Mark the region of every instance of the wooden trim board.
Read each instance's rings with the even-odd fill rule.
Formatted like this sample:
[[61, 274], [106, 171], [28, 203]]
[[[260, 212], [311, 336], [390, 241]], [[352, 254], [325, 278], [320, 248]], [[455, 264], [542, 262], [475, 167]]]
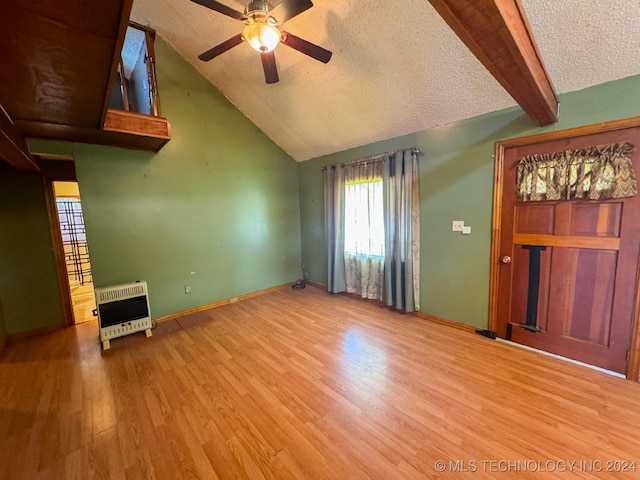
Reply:
[[458, 322], [453, 321], [441, 318], [433, 315], [418, 311], [410, 313], [415, 316], [421, 319], [425, 320], [453, 328], [475, 334], [475, 331], [480, 328]]
[[[191, 314], [213, 309], [221, 306], [230, 304], [287, 288], [290, 288], [293, 282], [275, 286], [226, 299], [174, 313], [153, 319], [155, 322], [165, 322]], [[12, 342], [21, 340], [27, 338], [43, 335], [69, 326], [73, 326], [73, 324], [66, 325], [65, 322], [57, 325], [41, 327], [26, 331], [8, 335], [8, 341]], [[3, 349], [0, 346], [0, 351]]]
[[61, 323], [53, 325], [49, 325], [33, 329], [15, 333], [9, 334], [7, 338], [7, 343], [13, 343], [21, 341], [27, 339], [48, 334], [62, 329], [66, 327], [65, 323]]
[[[408, 313], [411, 315], [419, 318], [425, 320], [460, 330], [475, 334], [475, 330], [481, 328], [445, 319], [419, 311], [418, 311]], [[327, 289], [326, 285], [319, 283], [306, 280], [306, 284], [322, 290], [329, 294], [326, 290]], [[353, 298], [368, 301], [374, 303], [380, 303], [380, 306], [387, 308], [385, 304], [382, 302], [366, 300], [356, 295], [349, 295]]]
[[327, 291], [327, 286], [323, 284], [307, 280], [305, 280], [306, 285], [309, 285], [318, 288], [322, 290]]
[[[217, 301], [209, 304], [197, 307], [156, 318], [155, 321], [160, 323], [172, 320], [191, 314], [209, 310], [233, 303], [287, 288], [291, 288], [292, 282], [242, 295]], [[480, 328], [445, 319], [418, 311], [419, 312], [410, 312], [409, 314], [418, 318], [453, 328], [475, 334], [475, 330]], [[319, 289], [328, 295], [333, 295], [326, 291], [326, 286], [320, 283], [306, 280], [306, 285]], [[381, 302], [373, 301], [369, 301], [370, 303], [379, 304], [380, 307], [387, 307]], [[348, 295], [352, 298], [360, 300], [367, 301], [356, 295]]]
[[556, 235], [534, 234], [528, 234], [516, 233], [513, 237], [513, 243], [519, 245], [525, 245], [588, 249], [609, 250], [620, 250], [620, 238], [594, 237], [584, 237]]
[[[52, 247], [56, 269], [56, 274], [58, 281], [59, 295], [63, 312], [64, 321], [67, 327], [75, 324], [75, 320], [72, 301], [70, 293], [70, 288], [61, 233], [56, 203], [53, 179], [43, 176], [46, 206], [49, 220], [49, 224]], [[77, 181], [74, 178], [67, 181]]]
[[226, 305], [269, 293], [287, 288], [290, 288], [293, 282], [279, 285], [256, 291], [234, 297], [224, 299], [208, 304], [180, 311], [153, 319], [155, 321], [159, 323], [168, 321], [188, 315], [217, 308]]

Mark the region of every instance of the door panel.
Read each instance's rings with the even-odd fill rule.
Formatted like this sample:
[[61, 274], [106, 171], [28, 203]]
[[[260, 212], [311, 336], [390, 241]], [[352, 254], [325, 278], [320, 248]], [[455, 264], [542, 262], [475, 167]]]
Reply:
[[[531, 309], [530, 273], [531, 247], [545, 247], [539, 254], [539, 268], [537, 308], [537, 331], [514, 326], [510, 333], [513, 341], [622, 373], [626, 372], [628, 352], [631, 346], [633, 327], [636, 315], [638, 260], [640, 249], [640, 197], [600, 201], [587, 200], [526, 202], [516, 202], [516, 164], [523, 156], [537, 153], [541, 154], [626, 141], [640, 147], [640, 129], [635, 127], [607, 132], [597, 132], [578, 136], [531, 143], [517, 143], [512, 147], [504, 149], [500, 173], [496, 174], [501, 192], [498, 236], [499, 250], [494, 249], [494, 260], [498, 266], [492, 289], [496, 315], [495, 327], [499, 336], [507, 337], [507, 324], [524, 324]], [[640, 156], [637, 150], [631, 157], [640, 182]], [[511, 262], [500, 261], [506, 256], [511, 257]]]
[[552, 298], [553, 314], [558, 320], [552, 323], [557, 326], [557, 334], [568, 340], [584, 341], [608, 347], [610, 343], [610, 327], [612, 319], [615, 275], [617, 267], [617, 251], [608, 251], [569, 249], [556, 249], [554, 263], [555, 270], [566, 271], [570, 280], [562, 285], [554, 285]]
[[545, 204], [531, 204], [527, 205], [520, 205], [516, 206], [515, 232], [525, 234], [548, 234], [550, 235], [554, 233], [555, 205]]
[[569, 222], [569, 235], [580, 236], [619, 237], [622, 217], [622, 202], [613, 202], [615, 203], [593, 204], [577, 204], [571, 205], [571, 211], [572, 215]]

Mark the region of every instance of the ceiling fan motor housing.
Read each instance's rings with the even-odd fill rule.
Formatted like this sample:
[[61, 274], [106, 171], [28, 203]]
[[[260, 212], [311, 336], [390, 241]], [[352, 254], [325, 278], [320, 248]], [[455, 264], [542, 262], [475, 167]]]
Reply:
[[257, 13], [262, 13], [268, 15], [271, 9], [271, 8], [268, 2], [263, 0], [256, 0], [249, 3], [245, 8], [245, 12], [244, 12], [247, 17], [251, 17]]
[[270, 14], [270, 7], [267, 1], [259, 0], [248, 3], [245, 9], [245, 26], [243, 30], [243, 37], [257, 52], [264, 53], [272, 51], [279, 43], [281, 34], [277, 26], [277, 21]]
[[[200, 54], [198, 58], [203, 61], [209, 61], [245, 41], [260, 54], [267, 85], [279, 81], [277, 68], [273, 50], [281, 43], [310, 57], [323, 63], [327, 63], [331, 58], [332, 52], [290, 33], [282, 32], [280, 26], [313, 6], [313, 2], [309, 0], [281, 0], [274, 9], [268, 0], [255, 0], [248, 3], [242, 13], [215, 0], [192, 0], [193, 2], [244, 23], [242, 33], [238, 34]], [[270, 12], [275, 11], [279, 21]]]

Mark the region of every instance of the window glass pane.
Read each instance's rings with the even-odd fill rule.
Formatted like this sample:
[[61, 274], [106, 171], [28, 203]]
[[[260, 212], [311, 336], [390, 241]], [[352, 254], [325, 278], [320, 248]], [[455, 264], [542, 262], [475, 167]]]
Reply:
[[384, 227], [383, 216], [382, 179], [348, 183], [345, 187], [345, 253], [354, 254], [384, 256]]

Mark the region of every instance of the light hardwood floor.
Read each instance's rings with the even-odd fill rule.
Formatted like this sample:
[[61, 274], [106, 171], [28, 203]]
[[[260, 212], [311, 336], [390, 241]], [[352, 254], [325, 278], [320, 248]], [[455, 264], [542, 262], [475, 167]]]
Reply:
[[[486, 479], [563, 479], [640, 478], [640, 472], [600, 472], [624, 467], [607, 461], [640, 462], [640, 385], [408, 315], [401, 315], [349, 297], [331, 296], [312, 286], [300, 291], [284, 290], [158, 325], [148, 340], [141, 333], [112, 341], [111, 351], [101, 352], [95, 323], [82, 324], [45, 336], [10, 345], [0, 360], [0, 478], [5, 479], [217, 479]], [[458, 460], [457, 468], [477, 470], [469, 473], [452, 472]], [[445, 472], [437, 472], [438, 460], [445, 461]], [[593, 462], [571, 466], [557, 461]], [[538, 472], [523, 472], [525, 466]]]
[[97, 317], [93, 315], [93, 311], [96, 307], [94, 292], [93, 283], [82, 285], [83, 286], [78, 285], [70, 287], [70, 292], [74, 314], [74, 320], [76, 324], [90, 321], [97, 320]]

